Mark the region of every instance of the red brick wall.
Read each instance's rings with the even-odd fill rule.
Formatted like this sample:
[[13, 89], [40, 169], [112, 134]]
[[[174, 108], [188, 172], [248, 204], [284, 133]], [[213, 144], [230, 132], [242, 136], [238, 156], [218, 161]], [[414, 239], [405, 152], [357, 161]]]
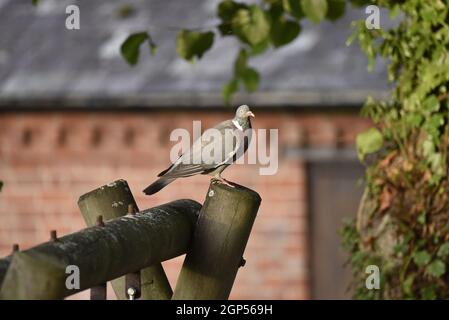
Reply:
[[[209, 182], [208, 176], [199, 176], [176, 181], [154, 196], [144, 196], [141, 192], [169, 162], [169, 151], [173, 143], [169, 141], [170, 130], [177, 128], [192, 129], [192, 120], [202, 120], [203, 129], [229, 117], [231, 113], [181, 112], [115, 113], [9, 113], [0, 115], [0, 178], [5, 184], [0, 196], [0, 257], [9, 254], [13, 243], [19, 243], [22, 250], [48, 240], [50, 229], [56, 229], [60, 236], [83, 228], [84, 224], [77, 207], [77, 199], [82, 194], [121, 177], [128, 181], [140, 208], [147, 208], [180, 198], [191, 198], [203, 203]], [[342, 144], [352, 144], [356, 133], [367, 127], [367, 122], [354, 115], [346, 114], [315, 114], [259, 112], [254, 122], [254, 128], [279, 128], [279, 172], [273, 176], [259, 176], [257, 165], [235, 165], [228, 168], [222, 176], [258, 191], [263, 199], [245, 254], [247, 265], [239, 270], [231, 298], [238, 299], [305, 299], [309, 298], [308, 279], [306, 176], [302, 161], [285, 158], [281, 153], [285, 147], [298, 145], [306, 137], [312, 146], [334, 144], [337, 138]], [[184, 257], [180, 257], [163, 263], [173, 288]], [[85, 293], [77, 297], [87, 297]]]

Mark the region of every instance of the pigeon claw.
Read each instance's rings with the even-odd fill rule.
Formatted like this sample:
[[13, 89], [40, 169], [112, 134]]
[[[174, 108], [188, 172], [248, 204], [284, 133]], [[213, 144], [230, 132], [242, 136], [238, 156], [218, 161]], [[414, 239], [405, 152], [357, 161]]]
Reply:
[[234, 185], [233, 185], [225, 179], [221, 177], [213, 177], [212, 179], [212, 183], [217, 183], [226, 185], [232, 188], [235, 188]]

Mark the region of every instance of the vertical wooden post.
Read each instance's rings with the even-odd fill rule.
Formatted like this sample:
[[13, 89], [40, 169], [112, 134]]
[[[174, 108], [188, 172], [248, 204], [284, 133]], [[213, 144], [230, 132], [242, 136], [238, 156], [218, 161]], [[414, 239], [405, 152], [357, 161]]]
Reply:
[[261, 200], [260, 196], [254, 191], [238, 185], [232, 188], [223, 184], [216, 184], [212, 183], [210, 187], [200, 214], [194, 234], [192, 244], [188, 250], [172, 299], [227, 299], [231, 291], [238, 269], [242, 264], [242, 256], [248, 240]]
[[[101, 284], [90, 288], [90, 299], [93, 300], [107, 300], [107, 282], [105, 282]], [[97, 217], [96, 225], [101, 227], [105, 227], [102, 214]]]
[[[133, 300], [138, 299], [141, 297], [141, 274], [140, 269], [139, 271], [131, 273], [126, 274], [125, 277], [125, 281], [126, 295], [129, 300]], [[128, 207], [128, 214], [131, 215], [135, 215], [136, 213], [136, 208], [134, 208], [134, 206], [130, 204]]]
[[[78, 202], [78, 205], [81, 211], [85, 221], [88, 226], [94, 226], [99, 215], [106, 221], [127, 215], [129, 205], [132, 205], [138, 212], [138, 207], [127, 183], [125, 180], [117, 180], [117, 181], [101, 187], [81, 196]], [[142, 281], [141, 296], [141, 300], [161, 300], [170, 299], [172, 295], [172, 290], [161, 264], [159, 263], [155, 265], [141, 270]], [[127, 299], [124, 276], [112, 281], [112, 286], [118, 299], [123, 300]]]

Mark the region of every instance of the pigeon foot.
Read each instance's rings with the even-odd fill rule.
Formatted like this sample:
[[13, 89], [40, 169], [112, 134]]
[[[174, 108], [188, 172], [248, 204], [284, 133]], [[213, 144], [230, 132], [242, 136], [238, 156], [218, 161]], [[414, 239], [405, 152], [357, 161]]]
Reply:
[[234, 185], [231, 184], [225, 179], [220, 176], [215, 176], [211, 179], [213, 180], [212, 183], [217, 183], [226, 185], [232, 188], [235, 188]]

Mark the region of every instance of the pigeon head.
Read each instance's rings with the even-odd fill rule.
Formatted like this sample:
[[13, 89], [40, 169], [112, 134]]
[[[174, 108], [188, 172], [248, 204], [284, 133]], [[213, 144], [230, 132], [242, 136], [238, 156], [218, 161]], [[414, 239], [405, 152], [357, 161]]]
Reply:
[[238, 129], [243, 131], [249, 128], [251, 128], [250, 117], [254, 117], [256, 116], [252, 113], [247, 105], [241, 105], [237, 110], [234, 118], [233, 121], [234, 124]]
[[247, 105], [242, 105], [237, 109], [236, 113], [235, 118], [241, 120], [245, 120], [249, 118], [247, 117], [254, 117], [256, 116], [252, 113]]

